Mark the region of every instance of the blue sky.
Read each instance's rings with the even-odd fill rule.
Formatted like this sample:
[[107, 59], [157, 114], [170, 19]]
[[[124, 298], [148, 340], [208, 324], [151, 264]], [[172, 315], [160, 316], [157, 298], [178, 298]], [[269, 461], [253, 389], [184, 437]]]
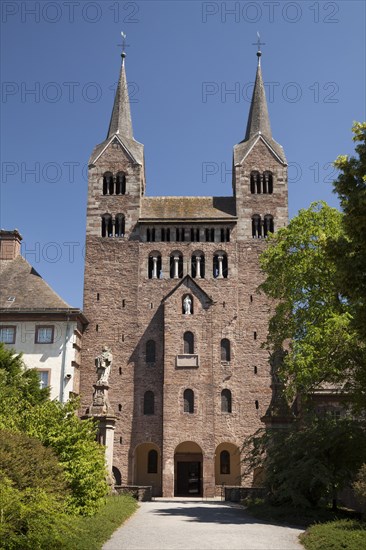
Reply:
[[262, 66], [274, 139], [283, 145], [289, 164], [289, 200], [291, 217], [315, 200], [322, 199], [337, 207], [331, 184], [335, 174], [330, 163], [339, 155], [352, 153], [351, 128], [353, 120], [365, 120], [365, 5], [363, 1], [311, 2], [250, 1], [246, 2], [154, 1], [18, 1], [1, 2], [2, 30], [1, 75], [2, 79], [1, 182], [1, 228], [19, 229], [23, 236], [23, 254], [53, 288], [73, 307], [82, 307], [83, 267], [87, 189], [86, 166], [93, 147], [105, 139], [120, 65], [120, 31], [126, 31], [128, 44], [126, 66], [132, 100], [134, 137], [145, 145], [147, 185], [147, 195], [231, 195], [232, 146], [243, 139], [256, 67], [256, 31], [260, 32], [263, 45]]

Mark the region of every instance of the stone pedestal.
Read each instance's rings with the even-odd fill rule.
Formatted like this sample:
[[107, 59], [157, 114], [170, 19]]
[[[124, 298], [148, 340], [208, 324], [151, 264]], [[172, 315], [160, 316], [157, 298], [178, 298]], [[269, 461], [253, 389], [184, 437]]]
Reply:
[[109, 402], [108, 395], [109, 385], [105, 382], [98, 381], [94, 386], [93, 400], [92, 403], [86, 412], [85, 418], [93, 418], [97, 421], [98, 429], [97, 438], [99, 443], [105, 446], [105, 455], [108, 472], [112, 477], [114, 437], [114, 434], [116, 419], [114, 412]]

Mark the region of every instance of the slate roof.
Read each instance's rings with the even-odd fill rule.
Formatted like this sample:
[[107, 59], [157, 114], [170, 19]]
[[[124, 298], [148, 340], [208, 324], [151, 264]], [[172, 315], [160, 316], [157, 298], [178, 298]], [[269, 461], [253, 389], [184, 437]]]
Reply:
[[285, 166], [287, 163], [284, 151], [281, 145], [276, 142], [273, 138], [270, 123], [264, 85], [262, 77], [262, 73], [260, 63], [260, 54], [259, 56], [256, 77], [247, 124], [245, 139], [234, 147], [234, 165], [240, 165], [257, 141], [261, 139], [272, 152]]
[[[2, 260], [0, 263], [0, 275], [1, 279], [0, 294], [0, 309], [13, 310], [21, 309], [44, 310], [52, 310], [57, 309], [70, 310], [71, 308], [63, 299], [59, 297], [37, 272], [21, 255], [13, 260]], [[15, 297], [14, 301], [8, 301], [8, 297]]]
[[119, 79], [116, 92], [111, 117], [107, 137], [103, 142], [95, 147], [89, 160], [89, 164], [94, 164], [106, 147], [116, 138], [127, 151], [133, 161], [143, 166], [144, 156], [144, 146], [133, 138], [133, 133], [131, 113], [124, 59], [125, 55], [122, 53], [122, 61]]
[[206, 220], [224, 220], [222, 221], [236, 220], [235, 198], [231, 197], [143, 197], [141, 201], [141, 208], [140, 221], [166, 221], [170, 220], [179, 221], [195, 220], [199, 221], [203, 218]]
[[126, 54], [122, 54], [122, 61], [119, 79], [116, 91], [112, 113], [107, 137], [111, 137], [113, 134], [118, 133], [122, 134], [125, 138], [133, 139], [133, 135], [131, 115], [129, 98], [127, 82], [124, 59]]

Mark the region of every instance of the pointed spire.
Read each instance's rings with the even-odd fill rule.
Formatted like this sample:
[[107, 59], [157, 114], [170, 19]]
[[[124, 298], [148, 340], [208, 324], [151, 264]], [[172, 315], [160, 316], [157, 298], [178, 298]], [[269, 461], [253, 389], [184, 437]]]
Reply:
[[255, 44], [258, 45], [257, 58], [258, 56], [258, 63], [255, 83], [252, 97], [245, 138], [245, 142], [258, 133], [262, 134], [268, 138], [272, 138], [272, 135], [269, 118], [266, 98], [261, 69], [260, 59], [262, 54], [259, 48], [261, 44], [258, 34], [258, 42]]
[[133, 135], [131, 115], [127, 81], [125, 67], [125, 60], [126, 54], [124, 50], [125, 48], [125, 36], [122, 32], [123, 44], [123, 50], [121, 55], [122, 59], [119, 81], [117, 86], [113, 108], [107, 138], [111, 137], [114, 134], [118, 134], [122, 137], [133, 139]]

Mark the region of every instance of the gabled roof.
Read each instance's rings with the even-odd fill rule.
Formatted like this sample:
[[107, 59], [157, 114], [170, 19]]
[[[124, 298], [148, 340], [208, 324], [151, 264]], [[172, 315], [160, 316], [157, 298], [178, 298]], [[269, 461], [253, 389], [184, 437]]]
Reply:
[[[21, 309], [28, 310], [32, 309], [43, 310], [61, 309], [70, 310], [70, 306], [57, 294], [52, 289], [37, 272], [21, 255], [12, 260], [4, 260], [0, 262], [0, 274], [1, 278], [0, 299], [0, 308], [8, 310], [17, 310]], [[9, 299], [14, 297], [14, 301]]]
[[141, 208], [140, 221], [169, 221], [167, 220], [182, 221], [198, 221], [202, 219], [214, 221], [228, 221], [236, 219], [236, 212], [235, 199], [232, 197], [143, 197], [141, 200]]
[[194, 291], [204, 297], [205, 301], [206, 301], [207, 305], [211, 305], [215, 302], [212, 299], [188, 273], [184, 278], [180, 280], [168, 294], [162, 299], [162, 303], [168, 300], [179, 288], [184, 285], [193, 292]]
[[276, 142], [273, 138], [269, 138], [260, 133], [254, 135], [247, 141], [243, 141], [238, 144], [234, 146], [234, 165], [241, 164], [245, 159], [259, 140], [261, 140], [266, 146], [273, 155], [278, 160], [284, 165], [287, 165], [286, 157], [282, 146]]
[[144, 146], [140, 143], [133, 139], [128, 139], [124, 137], [119, 134], [115, 134], [108, 138], [100, 144], [97, 145], [94, 149], [89, 160], [89, 164], [95, 164], [110, 144], [116, 139], [125, 151], [130, 158], [133, 163], [143, 165], [144, 161]]

